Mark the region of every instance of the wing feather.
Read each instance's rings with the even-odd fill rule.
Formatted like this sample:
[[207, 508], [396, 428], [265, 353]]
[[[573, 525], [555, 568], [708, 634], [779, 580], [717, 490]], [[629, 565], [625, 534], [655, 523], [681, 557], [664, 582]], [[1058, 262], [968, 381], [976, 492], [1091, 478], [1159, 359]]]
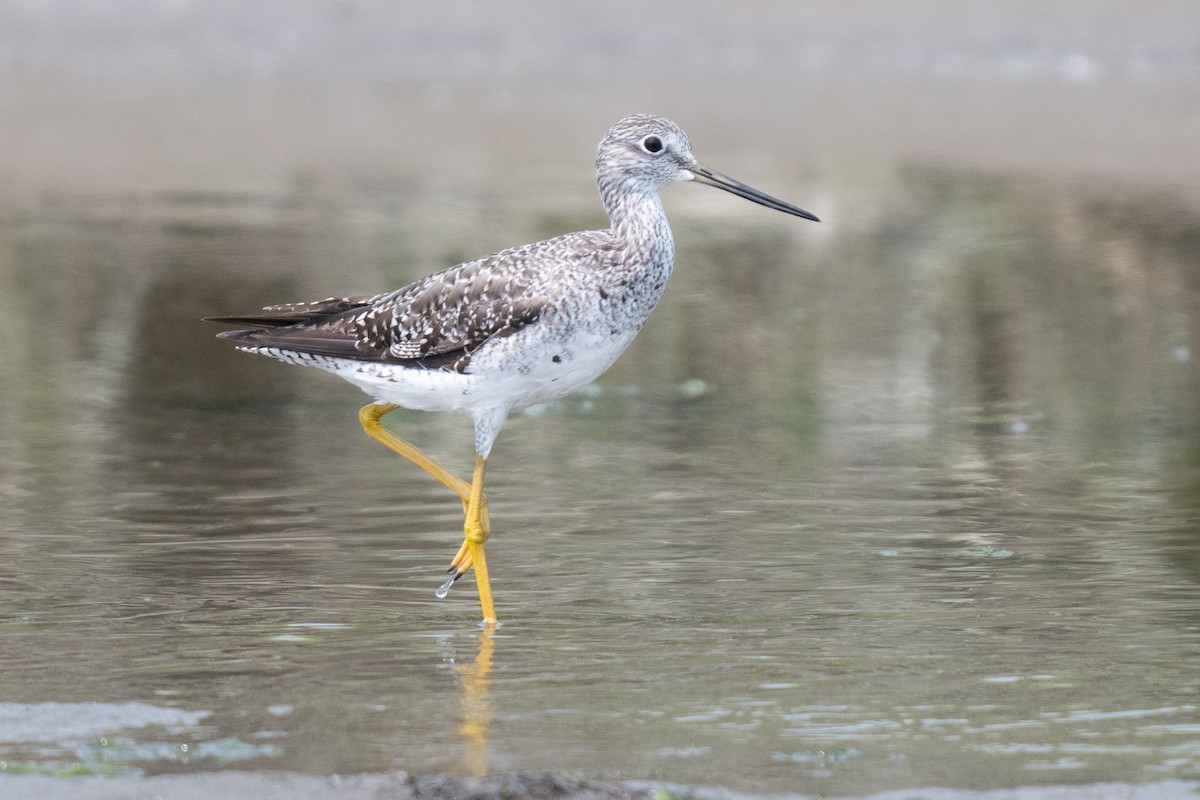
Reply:
[[365, 298], [331, 298], [315, 302], [269, 306], [258, 314], [208, 319], [249, 327], [217, 334], [250, 348], [273, 348], [320, 356], [388, 363], [402, 363], [408, 366], [465, 370], [475, 349], [496, 337], [509, 335], [536, 322], [547, 306], [536, 273], [525, 258], [514, 260], [511, 253], [503, 253], [446, 270], [389, 293]]

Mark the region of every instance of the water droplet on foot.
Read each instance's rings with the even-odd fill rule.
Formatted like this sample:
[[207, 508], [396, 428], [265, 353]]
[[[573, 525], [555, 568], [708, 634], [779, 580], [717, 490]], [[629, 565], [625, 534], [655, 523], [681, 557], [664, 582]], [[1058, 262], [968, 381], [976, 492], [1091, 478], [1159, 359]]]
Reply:
[[445, 581], [439, 588], [435, 590], [435, 596], [440, 599], [446, 597], [451, 587], [457, 578], [457, 575], [453, 575]]

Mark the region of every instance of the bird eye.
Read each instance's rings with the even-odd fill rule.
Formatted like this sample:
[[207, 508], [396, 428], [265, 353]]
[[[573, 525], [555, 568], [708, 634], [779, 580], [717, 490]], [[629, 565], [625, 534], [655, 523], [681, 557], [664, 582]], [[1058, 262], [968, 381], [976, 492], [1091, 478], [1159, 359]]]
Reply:
[[648, 153], [655, 154], [662, 152], [664, 148], [664, 144], [659, 136], [651, 135], [644, 138], [641, 142], [642, 149]]

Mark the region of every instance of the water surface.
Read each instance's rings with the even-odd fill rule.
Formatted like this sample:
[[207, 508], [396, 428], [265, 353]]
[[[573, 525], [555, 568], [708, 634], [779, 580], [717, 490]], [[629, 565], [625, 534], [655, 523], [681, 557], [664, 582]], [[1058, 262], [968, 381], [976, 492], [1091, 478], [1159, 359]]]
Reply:
[[[600, 381], [574, 397], [512, 417], [490, 460], [491, 564], [502, 627], [481, 632], [471, 577], [440, 601], [432, 595], [461, 536], [461, 506], [444, 489], [361, 434], [354, 414], [366, 397], [327, 375], [233, 352], [200, 317], [344, 292], [373, 292], [504, 245], [601, 223], [591, 188], [500, 198], [471, 183], [445, 188], [379, 178], [333, 189], [300, 181], [282, 194], [64, 198], [9, 211], [0, 219], [0, 625], [5, 657], [0, 762], [22, 769], [169, 772], [239, 767], [324, 774], [401, 769], [462, 774], [547, 769], [590, 778], [659, 779], [757, 792], [856, 793], [909, 786], [981, 787], [1200, 777], [1200, 334], [1200, 216], [1172, 197], [1120, 187], [913, 168], [860, 186], [763, 185], [827, 219], [817, 227], [690, 186], [667, 190], [678, 246], [677, 271], [663, 304], [626, 356]], [[466, 418], [397, 411], [388, 424], [458, 470], [470, 466], [471, 430]]]

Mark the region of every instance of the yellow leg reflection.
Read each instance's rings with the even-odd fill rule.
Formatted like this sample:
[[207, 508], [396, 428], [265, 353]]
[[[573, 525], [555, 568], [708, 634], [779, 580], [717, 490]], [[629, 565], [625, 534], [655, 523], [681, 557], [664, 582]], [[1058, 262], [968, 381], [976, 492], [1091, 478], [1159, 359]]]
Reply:
[[492, 718], [492, 710], [489, 697], [490, 678], [493, 662], [495, 624], [485, 624], [485, 628], [477, 634], [478, 648], [475, 663], [454, 667], [461, 681], [461, 704], [463, 720], [459, 730], [464, 739], [467, 771], [474, 776], [484, 776], [488, 774], [490, 725]]

